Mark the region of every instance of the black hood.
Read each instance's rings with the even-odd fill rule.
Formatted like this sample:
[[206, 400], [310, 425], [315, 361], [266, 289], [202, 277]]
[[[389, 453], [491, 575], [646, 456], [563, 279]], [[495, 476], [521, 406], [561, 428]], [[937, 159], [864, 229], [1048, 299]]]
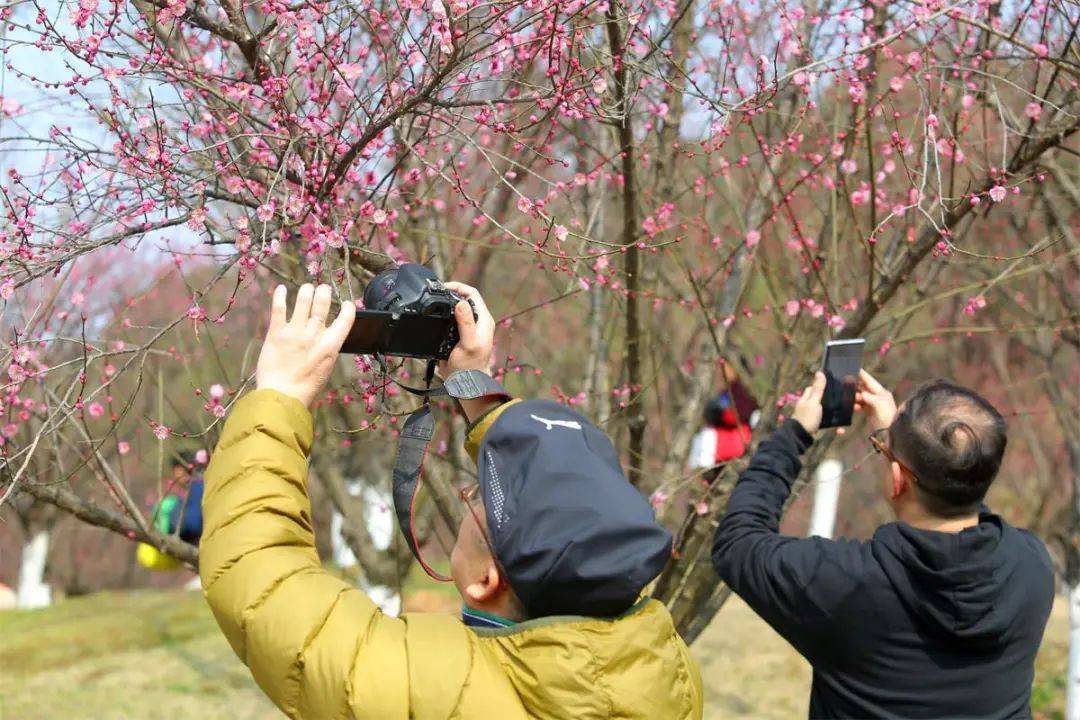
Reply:
[[936, 635], [963, 641], [971, 646], [981, 646], [999, 643], [1015, 622], [1018, 612], [1022, 610], [1030, 591], [1019, 579], [1020, 563], [1024, 555], [1007, 547], [1023, 540], [1017, 531], [990, 512], [982, 512], [979, 525], [954, 533], [923, 530], [898, 522], [882, 526], [875, 534], [871, 550], [907, 610]]

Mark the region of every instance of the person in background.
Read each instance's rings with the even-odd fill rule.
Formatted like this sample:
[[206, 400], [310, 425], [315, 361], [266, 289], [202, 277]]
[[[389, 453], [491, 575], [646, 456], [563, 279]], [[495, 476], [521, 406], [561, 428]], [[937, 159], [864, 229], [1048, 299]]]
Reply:
[[185, 450], [178, 453], [173, 469], [174, 494], [179, 500], [171, 506], [169, 513], [170, 532], [175, 532], [184, 541], [195, 545], [199, 544], [203, 527], [202, 504], [204, 485], [204, 479], [198, 471], [198, 451]]
[[715, 536], [712, 558], [720, 578], [808, 660], [814, 669], [809, 711], [812, 718], [1028, 718], [1035, 660], [1053, 600], [1053, 573], [1047, 549], [1034, 534], [1011, 526], [982, 503], [1001, 465], [1007, 442], [1005, 421], [992, 404], [971, 390], [940, 379], [919, 387], [898, 409], [891, 393], [866, 371], [861, 372], [855, 407], [865, 414], [873, 431], [867, 442], [881, 457], [877, 481], [897, 520], [879, 527], [868, 542], [787, 537], [778, 533], [782, 510], [801, 468], [800, 455], [810, 447], [821, 422], [825, 376], [819, 372], [801, 396], [790, 419], [761, 444], [736, 485]]
[[723, 464], [744, 455], [750, 444], [752, 428], [756, 423], [759, 414], [758, 405], [739, 377], [732, 363], [723, 362], [724, 389], [707, 403], [703, 414], [704, 426], [692, 439], [687, 466], [688, 470], [700, 470], [706, 483], [712, 483]]
[[[205, 451], [182, 450], [176, 453], [165, 496], [151, 508], [151, 521], [154, 528], [164, 535], [176, 534], [185, 542], [198, 545], [202, 532], [202, 501], [204, 481], [197, 471], [200, 454], [205, 455]], [[141, 565], [151, 570], [166, 571], [179, 569], [182, 563], [147, 543], [138, 543], [135, 556]]]

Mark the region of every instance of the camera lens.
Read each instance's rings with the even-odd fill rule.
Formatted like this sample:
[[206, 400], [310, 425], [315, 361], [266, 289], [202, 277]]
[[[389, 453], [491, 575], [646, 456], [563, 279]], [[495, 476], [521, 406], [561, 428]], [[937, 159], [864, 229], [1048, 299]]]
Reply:
[[397, 283], [399, 268], [392, 268], [381, 272], [372, 279], [365, 289], [363, 296], [364, 306], [369, 309], [391, 311], [400, 309], [396, 306], [400, 303], [400, 295], [394, 292]]

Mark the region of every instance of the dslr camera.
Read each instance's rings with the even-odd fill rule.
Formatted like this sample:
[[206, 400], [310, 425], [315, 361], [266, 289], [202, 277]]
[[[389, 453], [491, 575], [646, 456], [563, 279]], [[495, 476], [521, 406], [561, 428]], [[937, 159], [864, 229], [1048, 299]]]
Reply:
[[364, 310], [358, 311], [352, 328], [342, 347], [342, 352], [358, 354], [376, 354], [432, 360], [446, 360], [459, 340], [454, 308], [463, 298], [445, 287], [432, 270], [422, 265], [407, 263], [377, 274], [370, 282], [363, 293]]

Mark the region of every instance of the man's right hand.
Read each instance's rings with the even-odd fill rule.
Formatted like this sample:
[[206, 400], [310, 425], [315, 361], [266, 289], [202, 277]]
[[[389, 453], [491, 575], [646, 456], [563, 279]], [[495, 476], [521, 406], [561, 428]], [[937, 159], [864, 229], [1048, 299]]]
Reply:
[[[453, 281], [444, 283], [445, 287], [472, 302], [459, 302], [455, 308], [455, 317], [458, 327], [459, 339], [447, 360], [439, 363], [438, 370], [439, 376], [445, 379], [451, 374], [460, 370], [475, 370], [490, 374], [493, 354], [495, 322], [479, 292], [471, 286]], [[474, 421], [502, 402], [483, 397], [471, 400], [465, 399], [459, 400], [462, 409], [469, 421]], [[475, 308], [476, 317], [472, 316]]]
[[897, 407], [892, 393], [883, 386], [869, 373], [863, 369], [860, 373], [855, 406], [856, 410], [864, 412], [871, 425], [876, 429], [886, 428], [891, 425], [897, 413]]
[[[455, 308], [455, 317], [458, 328], [459, 339], [447, 360], [440, 362], [438, 368], [440, 376], [444, 378], [459, 370], [478, 370], [489, 374], [493, 353], [495, 322], [483, 299], [478, 291], [470, 286], [456, 282], [445, 282], [445, 287], [472, 302], [472, 307], [465, 301], [459, 302]], [[472, 317], [475, 308], [476, 318]]]

